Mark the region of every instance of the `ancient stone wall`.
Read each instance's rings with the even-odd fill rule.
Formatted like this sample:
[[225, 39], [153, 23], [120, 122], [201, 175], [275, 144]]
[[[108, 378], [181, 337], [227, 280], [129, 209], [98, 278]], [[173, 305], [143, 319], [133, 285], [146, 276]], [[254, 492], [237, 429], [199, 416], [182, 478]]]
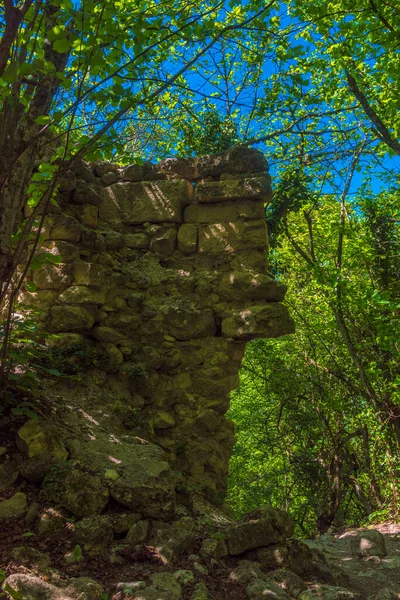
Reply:
[[272, 195], [266, 160], [260, 152], [243, 148], [237, 148], [225, 154], [194, 159], [168, 159], [156, 165], [147, 164], [122, 167], [110, 163], [80, 164], [61, 181], [58, 200], [45, 224], [44, 241], [40, 249], [60, 258], [60, 264], [45, 264], [29, 276], [37, 291], [25, 291], [24, 301], [40, 307], [44, 327], [50, 334], [47, 343], [66, 369], [84, 367], [83, 383], [89, 391], [97, 386], [119, 406], [128, 427], [161, 446], [166, 452], [170, 462], [188, 480], [217, 498], [225, 490], [228, 462], [234, 440], [233, 424], [224, 417], [229, 405], [229, 392], [238, 385], [238, 371], [246, 342], [257, 337], [276, 337], [292, 331], [292, 322], [281, 302], [286, 290], [269, 275], [266, 258], [267, 238], [264, 207]]

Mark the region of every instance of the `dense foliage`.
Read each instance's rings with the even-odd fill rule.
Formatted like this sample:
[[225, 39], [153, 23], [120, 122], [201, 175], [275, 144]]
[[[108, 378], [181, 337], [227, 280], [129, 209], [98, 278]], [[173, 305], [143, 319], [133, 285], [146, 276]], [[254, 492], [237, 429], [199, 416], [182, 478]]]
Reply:
[[400, 383], [398, 357], [399, 326], [398, 309], [400, 240], [395, 215], [399, 205], [398, 189], [374, 196], [363, 189], [346, 209], [346, 219], [341, 226], [341, 206], [334, 197], [322, 197], [313, 204], [305, 204], [300, 211], [291, 214], [271, 253], [271, 259], [279, 277], [288, 287], [287, 300], [296, 322], [296, 334], [277, 341], [258, 340], [248, 345], [239, 388], [233, 395], [230, 416], [236, 423], [238, 439], [231, 465], [230, 501], [235, 510], [241, 513], [265, 501], [290, 510], [303, 534], [310, 534], [315, 526], [322, 532], [334, 523], [358, 522], [374, 512], [397, 515], [399, 488], [399, 423]]

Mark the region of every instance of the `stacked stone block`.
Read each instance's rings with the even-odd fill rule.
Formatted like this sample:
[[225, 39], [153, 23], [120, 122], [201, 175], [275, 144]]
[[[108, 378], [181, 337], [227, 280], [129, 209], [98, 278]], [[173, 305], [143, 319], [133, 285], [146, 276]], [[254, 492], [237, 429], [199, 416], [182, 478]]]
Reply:
[[265, 221], [265, 204], [271, 199], [271, 184], [266, 161], [261, 153], [247, 148], [236, 148], [224, 154], [193, 159], [168, 159], [157, 164], [121, 166], [107, 163], [79, 164], [64, 177], [59, 188], [58, 205], [46, 220], [45, 239], [39, 251], [59, 256], [61, 264], [48, 264], [32, 272], [31, 279], [37, 287], [36, 292], [25, 292], [24, 301], [41, 307], [44, 326], [50, 334], [48, 344], [68, 354], [79, 348], [98, 351], [99, 358], [93, 368], [93, 377], [111, 390], [116, 380], [125, 382], [135, 411], [138, 428], [166, 451], [169, 460], [185, 479], [216, 497], [224, 491], [230, 454], [234, 440], [233, 425], [224, 417], [229, 405], [229, 394], [238, 384], [238, 373], [246, 341], [259, 337], [274, 337], [292, 332], [292, 321], [282, 303], [286, 288], [273, 280], [267, 269], [267, 235]]

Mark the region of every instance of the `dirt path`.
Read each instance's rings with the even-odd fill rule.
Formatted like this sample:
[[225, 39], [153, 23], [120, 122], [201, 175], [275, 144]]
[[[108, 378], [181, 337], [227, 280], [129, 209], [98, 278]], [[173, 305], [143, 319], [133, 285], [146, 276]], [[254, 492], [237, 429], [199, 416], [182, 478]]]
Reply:
[[400, 596], [400, 524], [386, 523], [372, 527], [384, 536], [387, 552], [387, 556], [383, 558], [372, 556], [362, 559], [353, 557], [350, 545], [351, 539], [368, 529], [353, 529], [337, 534], [332, 535], [326, 534], [315, 540], [305, 541], [310, 548], [314, 548], [323, 552], [330, 564], [341, 567], [349, 576], [350, 582], [347, 588], [357, 592], [365, 599], [370, 598], [384, 588], [390, 588]]

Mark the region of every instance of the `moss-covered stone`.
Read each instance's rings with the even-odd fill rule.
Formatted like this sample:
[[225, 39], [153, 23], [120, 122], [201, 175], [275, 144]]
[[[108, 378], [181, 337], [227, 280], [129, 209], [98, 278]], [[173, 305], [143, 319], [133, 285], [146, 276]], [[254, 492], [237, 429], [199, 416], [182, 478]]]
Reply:
[[185, 254], [191, 254], [197, 251], [198, 235], [197, 227], [194, 225], [189, 223], [181, 225], [178, 231], [177, 237], [178, 245], [178, 250]]
[[105, 303], [105, 295], [103, 291], [85, 286], [86, 285], [75, 285], [70, 287], [60, 294], [58, 298], [58, 302], [62, 304], [74, 304], [85, 305], [96, 304], [100, 305]]
[[42, 290], [60, 290], [69, 286], [72, 282], [72, 278], [73, 278], [71, 265], [64, 264], [56, 265], [50, 264], [52, 265], [45, 265], [41, 268], [33, 272], [33, 281], [38, 288]]
[[100, 265], [80, 260], [75, 262], [73, 266], [74, 285], [82, 285], [98, 287], [105, 283], [105, 275], [104, 268]]
[[177, 233], [175, 229], [166, 229], [155, 232], [151, 235], [150, 240], [150, 249], [154, 252], [164, 255], [171, 255], [175, 248], [176, 243]]
[[188, 340], [211, 336], [215, 335], [216, 329], [216, 324], [213, 311], [209, 309], [202, 309], [195, 306], [189, 306], [183, 303], [162, 307], [164, 321], [167, 327], [169, 334], [178, 340]]
[[28, 508], [26, 495], [22, 492], [18, 492], [7, 500], [3, 500], [0, 504], [0, 523], [8, 522], [22, 518], [27, 511]]
[[102, 200], [101, 196], [97, 193], [96, 189], [81, 179], [77, 179], [76, 186], [72, 195], [72, 202], [75, 204], [82, 205], [86, 204], [91, 205], [98, 206], [101, 204]]
[[283, 301], [287, 287], [275, 281], [269, 276], [260, 273], [255, 274], [243, 271], [234, 272], [226, 273], [221, 279], [216, 290], [220, 298], [224, 300], [238, 303], [247, 300], [262, 300], [270, 302], [279, 302]]
[[49, 469], [51, 465], [66, 461], [68, 454], [57, 430], [51, 424], [36, 420], [30, 420], [17, 431], [17, 443], [18, 447], [22, 453], [28, 460], [23, 463], [21, 467], [21, 472], [24, 477], [30, 480], [37, 481], [42, 480]]
[[125, 243], [128, 248], [137, 249], [147, 249], [149, 245], [149, 236], [145, 233], [135, 233], [131, 234], [125, 234]]
[[256, 579], [247, 586], [246, 589], [247, 598], [250, 600], [263, 600], [267, 599], [274, 600], [291, 600], [289, 595], [284, 591], [283, 591], [281, 587], [275, 583], [262, 580]]
[[239, 555], [246, 551], [277, 543], [286, 539], [293, 533], [294, 525], [289, 516], [285, 513], [276, 509], [268, 508], [262, 508], [247, 514], [240, 522], [225, 531], [229, 554], [234, 555]]
[[94, 322], [94, 316], [93, 312], [81, 306], [53, 306], [51, 310], [51, 317], [50, 324], [52, 332], [64, 332], [85, 331], [90, 330]]
[[107, 516], [101, 516], [98, 515], [85, 518], [75, 524], [74, 533], [74, 538], [78, 544], [80, 544], [86, 552], [93, 556], [97, 554], [104, 554], [107, 550], [113, 539], [113, 529], [110, 520]]
[[289, 333], [293, 333], [294, 329], [293, 322], [285, 306], [278, 303], [271, 303], [260, 305], [252, 305], [238, 312], [233, 312], [232, 316], [228, 317], [222, 321], [222, 332], [225, 336], [240, 340], [246, 341], [252, 339], [265, 337], [272, 338], [281, 336]]
[[18, 464], [15, 460], [11, 460], [0, 465], [0, 491], [4, 491], [11, 487], [15, 482], [18, 478], [19, 474], [19, 468]]
[[153, 425], [155, 429], [167, 429], [171, 428], [175, 426], [175, 419], [171, 414], [164, 411], [157, 411], [153, 416]]
[[61, 215], [54, 218], [53, 225], [51, 231], [50, 236], [52, 240], [59, 240], [73, 243], [78, 242], [81, 238], [82, 229], [78, 221], [72, 217], [65, 215]]
[[136, 523], [130, 527], [126, 537], [127, 542], [134, 545], [141, 544], [145, 542], [148, 536], [149, 532], [149, 522], [145, 520], [141, 520]]
[[98, 225], [98, 207], [94, 205], [88, 204], [84, 204], [78, 215], [79, 219], [84, 226], [95, 229]]
[[108, 502], [109, 494], [106, 484], [102, 482], [100, 478], [87, 472], [80, 471], [74, 468], [70, 468], [67, 472], [47, 483], [46, 490], [50, 498], [69, 511], [74, 515], [78, 517], [84, 517], [99, 514], [103, 511]]
[[150, 538], [148, 543], [157, 549], [166, 562], [174, 562], [181, 554], [189, 549], [195, 541], [198, 534], [198, 528], [194, 520], [189, 517], [184, 517], [173, 523], [153, 522]]

